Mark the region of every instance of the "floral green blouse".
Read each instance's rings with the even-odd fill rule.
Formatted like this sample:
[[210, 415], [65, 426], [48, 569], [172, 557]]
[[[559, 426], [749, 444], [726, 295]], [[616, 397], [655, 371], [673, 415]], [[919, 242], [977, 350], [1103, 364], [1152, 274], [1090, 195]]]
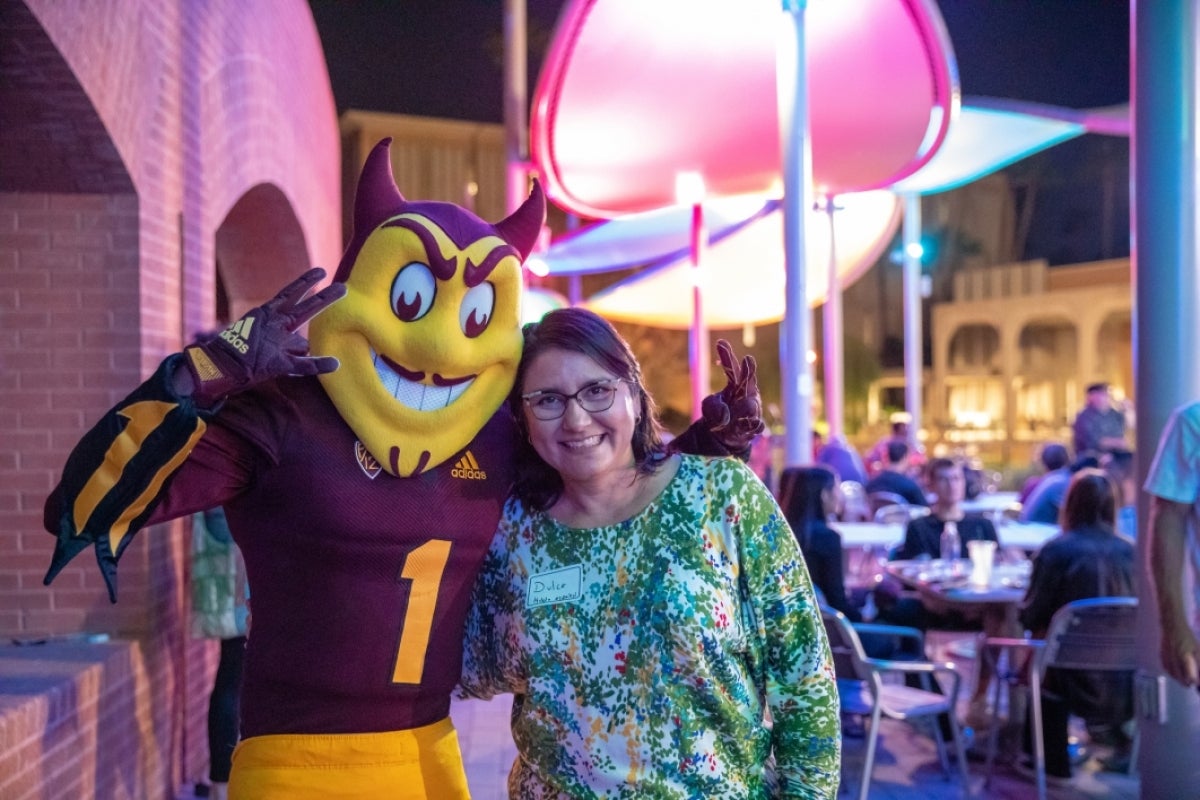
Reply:
[[678, 472], [657, 499], [633, 519], [596, 529], [572, 529], [510, 498], [476, 586], [465, 637], [461, 694], [486, 698], [507, 691], [515, 695], [511, 728], [519, 755], [508, 779], [512, 798], [834, 798], [838, 782], [841, 745], [837, 691], [830, 652], [809, 576], [794, 538], [772, 496], [750, 470], [737, 460], [683, 456]]

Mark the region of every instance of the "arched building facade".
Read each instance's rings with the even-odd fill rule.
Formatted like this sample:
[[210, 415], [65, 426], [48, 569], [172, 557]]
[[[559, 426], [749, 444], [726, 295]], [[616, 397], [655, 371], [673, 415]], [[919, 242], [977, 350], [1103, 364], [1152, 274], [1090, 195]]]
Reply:
[[1098, 381], [1109, 382], [1118, 401], [1133, 395], [1131, 305], [1128, 258], [1052, 268], [1039, 261], [964, 271], [955, 275], [953, 302], [934, 304], [931, 317], [932, 370], [926, 396], [928, 425], [948, 441], [969, 440], [992, 443], [1000, 459], [1008, 462], [1016, 450], [1052, 438], [1069, 440], [1069, 426], [1084, 403], [1085, 386]]

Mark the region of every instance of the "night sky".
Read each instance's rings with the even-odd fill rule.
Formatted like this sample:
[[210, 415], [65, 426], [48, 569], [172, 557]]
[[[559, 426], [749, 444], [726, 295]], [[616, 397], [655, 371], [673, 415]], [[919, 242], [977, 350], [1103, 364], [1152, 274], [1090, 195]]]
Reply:
[[[338, 110], [355, 109], [499, 122], [502, 118], [502, 0], [309, 0], [325, 51]], [[938, 4], [955, 50], [963, 96], [994, 96], [1084, 109], [1129, 101], [1129, 0], [940, 0]], [[1056, 264], [1128, 255], [1128, 141], [1109, 137], [1086, 136], [1029, 159], [1010, 169], [1039, 175], [1038, 211], [1024, 257], [1045, 257]], [[562, 0], [527, 0], [531, 91]], [[1100, 207], [1114, 185], [1119, 189], [1109, 208]], [[1102, 221], [1116, 220], [1115, 229]]]

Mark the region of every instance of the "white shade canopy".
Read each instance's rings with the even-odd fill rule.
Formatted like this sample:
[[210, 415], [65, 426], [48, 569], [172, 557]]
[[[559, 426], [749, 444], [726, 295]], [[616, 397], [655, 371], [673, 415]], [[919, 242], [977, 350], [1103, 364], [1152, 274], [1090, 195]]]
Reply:
[[[778, 322], [784, 314], [783, 212], [775, 210], [713, 242], [704, 254], [702, 292], [706, 326], [713, 328], [734, 328], [744, 324]], [[689, 328], [693, 318], [692, 294], [693, 270], [686, 250], [592, 296], [584, 305], [609, 319], [677, 329]], [[896, 195], [887, 190], [841, 195], [835, 215], [837, 271], [843, 286], [853, 282], [878, 259], [898, 229], [902, 209]], [[809, 259], [812, 264], [828, 265], [830, 256], [829, 223], [824, 210], [809, 212]], [[823, 301], [828, 291], [827, 269], [813, 269], [807, 273], [807, 297], [814, 306]], [[605, 223], [611, 226], [623, 221]]]
[[[620, 270], [687, 255], [689, 251], [692, 210], [690, 206], [673, 206], [592, 224], [558, 239], [546, 250], [531, 256], [531, 260], [540, 261], [545, 267], [544, 273], [557, 276], [591, 274]], [[718, 241], [777, 209], [780, 202], [760, 195], [750, 195], [707, 199], [702, 203], [705, 223], [713, 240]], [[530, 270], [537, 273], [539, 268], [535, 264]]]
[[1117, 135], [1129, 135], [1128, 107], [1081, 111], [1031, 103], [979, 97], [964, 99], [960, 112], [953, 120], [944, 143], [922, 168], [910, 176], [894, 183], [891, 188], [898, 193], [930, 194], [957, 188], [1038, 152], [1089, 132]]
[[[594, 296], [586, 305], [608, 318], [683, 329], [691, 323], [691, 282], [688, 243], [691, 209], [679, 206], [599, 223], [559, 241], [541, 256], [552, 275], [598, 272], [649, 263], [655, 265]], [[1128, 134], [1128, 107], [1085, 111], [988, 98], [973, 98], [963, 104], [938, 152], [917, 172], [893, 186], [897, 192], [932, 193], [954, 189], [1041, 150], [1091, 131], [1117, 135]], [[712, 243], [705, 257], [704, 309], [709, 327], [734, 327], [746, 323], [774, 322], [782, 317], [782, 231], [777, 201], [750, 196], [708, 201], [703, 205]], [[877, 261], [895, 233], [899, 214], [894, 198], [886, 200], [887, 191], [838, 196], [837, 229], [837, 269], [844, 289]], [[822, 266], [807, 272], [809, 303], [819, 304], [827, 293], [828, 221], [823, 211], [809, 213], [809, 264]]]

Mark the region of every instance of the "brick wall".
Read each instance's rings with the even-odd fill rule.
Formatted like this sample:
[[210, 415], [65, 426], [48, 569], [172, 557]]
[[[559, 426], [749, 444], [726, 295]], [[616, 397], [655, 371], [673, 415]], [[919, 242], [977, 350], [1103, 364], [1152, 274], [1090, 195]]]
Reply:
[[[250, 0], [237, 4], [169, 3], [141, 0], [17, 0], [0, 4], [0, 179], [0, 641], [53, 637], [49, 645], [0, 646], [0, 665], [16, 658], [15, 672], [0, 671], [0, 798], [171, 797], [180, 785], [206, 775], [205, 710], [217, 654], [215, 643], [190, 640], [187, 634], [187, 537], [180, 521], [140, 533], [121, 558], [118, 605], [108, 603], [92, 551], [83, 552], [48, 588], [41, 585], [54, 541], [42, 528], [41, 508], [70, 449], [90, 425], [196, 331], [215, 324], [216, 242], [223, 224], [269, 241], [283, 219], [288, 247], [255, 260], [235, 251], [229, 258], [235, 308], [260, 300], [310, 264], [336, 264], [340, 250], [338, 133], [331, 91], [311, 13], [301, 0]], [[61, 648], [65, 638], [83, 632], [108, 634], [113, 644], [101, 654]], [[260, 214], [232, 213], [246, 198], [269, 198]]]
[[0, 395], [0, 435], [6, 442], [7, 473], [0, 489], [0, 525], [19, 534], [0, 539], [0, 629], [24, 636], [93, 631], [134, 634], [146, 631], [147, 549], [145, 540], [132, 545], [121, 566], [122, 594], [132, 601], [111, 608], [93, 558], [79, 558], [46, 590], [41, 584], [53, 547], [53, 538], [42, 530], [42, 506], [57, 477], [66, 453], [83, 429], [139, 382], [137, 207], [133, 196], [0, 194], [0, 217], [5, 227], [0, 242], [5, 264], [0, 279], [5, 324], [0, 345], [3, 391]]

